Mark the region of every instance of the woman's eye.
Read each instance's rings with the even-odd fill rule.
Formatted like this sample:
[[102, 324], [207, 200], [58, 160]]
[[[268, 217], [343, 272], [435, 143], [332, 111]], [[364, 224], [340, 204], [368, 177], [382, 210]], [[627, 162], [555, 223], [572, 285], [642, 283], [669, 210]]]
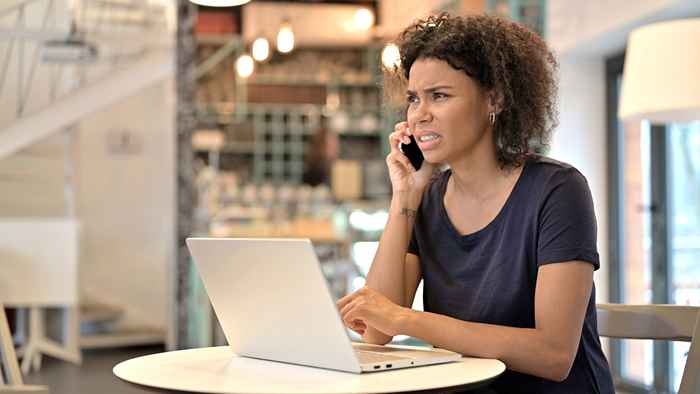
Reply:
[[447, 95], [443, 93], [438, 92], [434, 92], [436, 93], [433, 93], [433, 99], [436, 100], [441, 100], [447, 98]]
[[409, 95], [406, 99], [407, 103], [416, 103], [418, 100], [417, 96]]

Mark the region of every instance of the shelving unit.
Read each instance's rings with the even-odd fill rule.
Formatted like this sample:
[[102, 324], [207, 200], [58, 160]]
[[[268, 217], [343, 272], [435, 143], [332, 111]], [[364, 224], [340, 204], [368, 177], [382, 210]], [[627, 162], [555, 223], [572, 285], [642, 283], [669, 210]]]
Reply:
[[546, 0], [487, 0], [487, 8], [488, 12], [502, 17], [509, 18], [513, 20], [524, 24], [534, 30], [544, 38], [545, 32]]
[[[305, 157], [314, 133], [322, 126], [322, 117], [327, 119], [327, 127], [336, 132], [340, 142], [340, 158], [355, 160], [381, 160], [388, 151], [386, 147], [388, 116], [382, 109], [382, 89], [378, 66], [378, 48], [352, 49], [342, 55], [343, 64], [332, 63], [337, 50], [316, 49], [288, 59], [278, 59], [258, 66], [258, 70], [245, 82], [236, 78], [231, 58], [214, 69], [201, 86], [198, 95], [200, 103], [197, 117], [201, 128], [221, 130], [224, 134], [225, 144], [217, 154], [221, 169], [239, 171], [241, 179], [259, 184], [264, 182], [297, 184], [302, 181]], [[311, 53], [321, 59], [315, 73], [301, 73], [297, 65]], [[278, 94], [268, 103], [256, 102], [270, 92]], [[281, 97], [298, 99], [305, 102], [273, 102]], [[281, 73], [286, 67], [286, 62], [291, 64], [289, 73]], [[206, 162], [209, 153], [200, 151], [200, 155]], [[211, 47], [201, 53], [212, 53]], [[338, 71], [345, 66], [347, 73]]]

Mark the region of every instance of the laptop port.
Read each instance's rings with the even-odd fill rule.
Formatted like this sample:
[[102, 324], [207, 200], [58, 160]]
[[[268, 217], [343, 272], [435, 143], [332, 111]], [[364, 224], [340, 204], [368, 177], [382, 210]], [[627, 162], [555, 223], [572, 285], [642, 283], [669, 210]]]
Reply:
[[377, 369], [378, 369], [382, 366], [379, 365], [376, 365], [372, 368]]
[[392, 366], [392, 364], [386, 364], [386, 368], [391, 368]]

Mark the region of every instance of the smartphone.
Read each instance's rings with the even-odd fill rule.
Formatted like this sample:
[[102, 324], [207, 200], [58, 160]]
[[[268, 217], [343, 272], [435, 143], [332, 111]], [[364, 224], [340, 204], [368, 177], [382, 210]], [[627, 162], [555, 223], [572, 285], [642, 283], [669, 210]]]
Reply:
[[418, 170], [420, 169], [424, 160], [424, 157], [413, 135], [409, 136], [411, 142], [408, 144], [399, 143], [399, 148], [403, 154], [407, 157], [415, 169]]

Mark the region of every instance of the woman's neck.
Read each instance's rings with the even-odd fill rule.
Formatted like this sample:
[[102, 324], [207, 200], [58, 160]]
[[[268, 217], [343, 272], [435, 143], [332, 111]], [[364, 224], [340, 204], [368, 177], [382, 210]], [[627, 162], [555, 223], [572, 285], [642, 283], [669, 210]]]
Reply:
[[460, 161], [450, 164], [453, 191], [459, 195], [470, 199], [479, 200], [487, 199], [501, 191], [505, 184], [509, 184], [512, 182], [513, 170], [501, 168], [494, 151], [489, 154], [485, 152], [479, 155], [476, 154], [463, 157]]

